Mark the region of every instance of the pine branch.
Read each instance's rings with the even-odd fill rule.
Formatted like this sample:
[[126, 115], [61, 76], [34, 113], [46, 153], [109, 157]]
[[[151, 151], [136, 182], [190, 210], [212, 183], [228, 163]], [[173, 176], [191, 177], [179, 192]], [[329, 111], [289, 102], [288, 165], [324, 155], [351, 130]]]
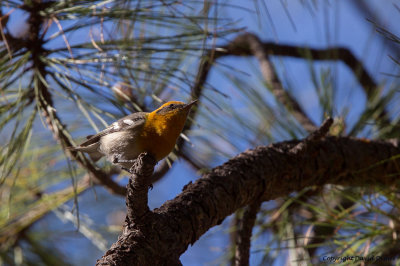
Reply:
[[[287, 45], [268, 42], [261, 42], [259, 38], [255, 35], [250, 33], [245, 33], [238, 36], [228, 44], [224, 46], [209, 50], [204, 57], [200, 65], [196, 80], [192, 90], [192, 95], [202, 95], [202, 90], [205, 84], [210, 70], [217, 59], [227, 56], [255, 56], [259, 60], [262, 73], [267, 82], [276, 81], [272, 82], [274, 94], [277, 98], [293, 115], [303, 126], [308, 132], [312, 132], [316, 127], [308, 117], [297, 102], [282, 86], [268, 60], [268, 56], [283, 56], [299, 58], [311, 60], [338, 60], [347, 65], [363, 88], [367, 96], [368, 100], [372, 101], [376, 92], [378, 91], [378, 85], [363, 65], [349, 49], [341, 47], [335, 47], [323, 49], [304, 47], [297, 45]], [[385, 109], [382, 109], [377, 117], [382, 121], [378, 124], [384, 126], [390, 124], [390, 120]]]
[[316, 126], [307, 115], [300, 105], [290, 93], [286, 90], [284, 88], [277, 75], [273, 65], [269, 59], [268, 50], [264, 49], [263, 43], [261, 41], [256, 35], [252, 34], [245, 34], [237, 37], [231, 44], [236, 43], [234, 44], [238, 47], [244, 46], [249, 47], [251, 54], [255, 56], [259, 62], [261, 72], [263, 76], [266, 81], [267, 85], [271, 87], [273, 93], [279, 102], [281, 102], [293, 115], [297, 120], [304, 128], [308, 132], [314, 132], [317, 128]]
[[221, 223], [225, 218], [236, 210], [253, 202], [259, 200], [265, 201], [288, 195], [309, 186], [321, 186], [328, 184], [369, 187], [379, 185], [395, 185], [400, 175], [398, 167], [400, 160], [400, 147], [396, 144], [387, 142], [341, 137], [327, 137], [320, 140], [314, 141], [300, 152], [292, 149], [301, 141], [289, 141], [245, 151], [222, 165], [213, 169], [210, 173], [205, 175], [194, 183], [189, 183], [177, 197], [146, 215], [146, 223], [139, 228], [125, 228], [124, 233], [106, 254], [98, 261], [96, 265], [161, 265], [171, 259], [176, 262], [181, 254], [202, 235], [212, 227]]
[[[64, 149], [72, 145], [70, 138], [65, 129], [64, 126], [56, 112], [53, 101], [46, 79], [47, 74], [46, 65], [42, 58], [47, 52], [44, 46], [43, 36], [41, 33], [42, 25], [44, 22], [44, 18], [41, 14], [41, 10], [54, 2], [42, 3], [39, 1], [34, 1], [29, 5], [23, 6], [23, 8], [30, 13], [28, 21], [29, 29], [28, 42], [23, 41], [25, 48], [31, 52], [32, 64], [32, 68], [34, 71], [34, 75], [33, 80], [36, 99], [36, 103], [44, 118], [55, 139], [58, 140]], [[105, 186], [110, 192], [121, 195], [125, 195], [126, 191], [124, 187], [119, 186], [112, 178], [103, 171], [98, 169], [85, 157], [79, 156], [77, 152], [67, 152], [70, 156], [77, 161], [80, 165], [86, 169], [95, 180]]]

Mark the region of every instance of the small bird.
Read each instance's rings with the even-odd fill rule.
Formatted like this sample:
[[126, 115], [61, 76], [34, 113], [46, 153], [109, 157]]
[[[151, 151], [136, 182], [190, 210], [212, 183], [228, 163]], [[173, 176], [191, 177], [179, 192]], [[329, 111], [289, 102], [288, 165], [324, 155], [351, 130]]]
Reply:
[[95, 135], [91, 135], [87, 136], [87, 140], [78, 146], [69, 148], [70, 150], [88, 153], [91, 158], [95, 162], [104, 156], [111, 162], [120, 166], [125, 170], [129, 170], [132, 166], [135, 160], [141, 153], [146, 152], [150, 153], [157, 162], [167, 156], [173, 149], [177, 139], [182, 131], [188, 115], [192, 106], [198, 101], [196, 100], [188, 104], [178, 101], [171, 101], [164, 104], [160, 107], [152, 112], [137, 112], [124, 117], [113, 123], [108, 127]]

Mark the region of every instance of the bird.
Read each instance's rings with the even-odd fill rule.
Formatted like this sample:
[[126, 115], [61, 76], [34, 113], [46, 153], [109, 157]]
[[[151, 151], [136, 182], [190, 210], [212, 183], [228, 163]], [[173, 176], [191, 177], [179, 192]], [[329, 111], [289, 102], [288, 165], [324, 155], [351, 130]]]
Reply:
[[153, 156], [156, 162], [160, 161], [172, 151], [179, 136], [182, 131], [190, 110], [197, 101], [197, 99], [187, 104], [179, 101], [170, 101], [162, 105], [157, 109], [151, 112], [136, 112], [122, 118], [113, 123], [102, 131], [94, 135], [86, 136], [87, 140], [77, 146], [68, 148], [72, 151], [78, 151], [87, 153], [94, 162], [98, 161], [101, 157], [105, 156], [107, 160], [127, 171], [132, 167], [136, 159], [141, 153], [146, 152]]

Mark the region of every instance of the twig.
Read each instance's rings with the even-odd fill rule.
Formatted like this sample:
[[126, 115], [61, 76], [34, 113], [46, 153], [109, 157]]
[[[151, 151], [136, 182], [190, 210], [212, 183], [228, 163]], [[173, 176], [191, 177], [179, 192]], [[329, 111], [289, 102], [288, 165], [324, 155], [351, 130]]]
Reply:
[[[226, 45], [209, 51], [202, 61], [198, 72], [195, 84], [192, 90], [192, 95], [201, 95], [203, 87], [206, 81], [210, 70], [215, 60], [225, 56], [256, 56], [250, 44], [253, 42], [258, 43], [255, 50], [259, 51], [259, 56], [262, 62], [268, 62], [262, 58], [269, 56], [283, 56], [314, 60], [338, 60], [347, 65], [363, 88], [369, 100], [373, 100], [374, 94], [379, 87], [363, 65], [361, 61], [357, 59], [349, 49], [341, 47], [336, 47], [323, 49], [319, 49], [304, 47], [297, 45], [290, 45], [278, 44], [270, 42], [261, 42], [256, 35], [249, 33], [243, 33]], [[283, 103], [296, 118], [310, 132], [312, 131], [307, 122], [307, 117], [293, 97], [285, 96], [285, 90], [276, 90], [277, 99]], [[379, 124], [386, 125], [390, 123], [390, 120], [384, 108], [378, 117], [384, 121]], [[267, 64], [265, 64], [265, 70], [269, 69]], [[268, 75], [268, 70], [264, 72]], [[301, 119], [302, 113], [305, 115]]]
[[332, 125], [334, 120], [330, 117], [328, 117], [317, 130], [310, 134], [306, 139], [308, 141], [317, 141], [326, 136], [329, 131], [329, 130]]
[[250, 251], [252, 231], [255, 224], [257, 214], [260, 208], [262, 202], [260, 200], [249, 205], [246, 209], [240, 222], [239, 229], [237, 233], [236, 240], [235, 263], [235, 265], [240, 266], [244, 266], [249, 265]]
[[263, 76], [267, 83], [267, 85], [271, 87], [273, 93], [278, 101], [282, 103], [304, 128], [308, 132], [312, 132], [318, 128], [316, 126], [304, 111], [298, 102], [292, 97], [288, 91], [284, 89], [275, 71], [274, 67], [270, 61], [269, 56], [266, 50], [265, 50], [261, 41], [256, 35], [252, 34], [244, 34], [237, 37], [231, 44], [235, 43], [235, 45], [240, 46], [248, 46], [252, 54], [258, 59], [260, 66], [261, 72]]
[[[297, 45], [290, 45], [278, 44], [270, 42], [263, 42], [262, 45], [267, 54], [275, 56], [284, 56], [315, 60], [339, 60], [346, 64], [353, 72], [357, 79], [363, 87], [368, 97], [372, 96], [373, 92], [377, 89], [377, 85], [366, 69], [363, 66], [362, 62], [357, 59], [349, 49], [341, 47], [337, 47], [322, 49], [318, 49], [306, 47], [302, 47]], [[253, 55], [249, 46], [243, 45], [243, 41], [250, 35], [255, 35], [250, 33], [246, 33], [239, 36], [226, 46], [220, 48], [220, 52], [216, 55], [219, 57], [232, 55], [241, 56], [249, 56]]]
[[333, 119], [329, 117], [323, 123], [320, 128], [319, 128], [313, 132], [305, 139], [297, 145], [291, 150], [293, 153], [297, 153], [301, 151], [303, 151], [310, 145], [314, 142], [315, 142], [326, 136], [329, 131], [330, 128], [333, 123]]

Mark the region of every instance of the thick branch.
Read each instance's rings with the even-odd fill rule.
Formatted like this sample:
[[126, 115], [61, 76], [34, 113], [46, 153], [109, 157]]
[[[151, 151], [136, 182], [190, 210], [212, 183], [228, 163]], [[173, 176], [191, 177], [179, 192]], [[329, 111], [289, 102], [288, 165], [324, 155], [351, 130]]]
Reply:
[[205, 175], [194, 183], [188, 184], [180, 195], [147, 215], [146, 225], [142, 228], [129, 231], [123, 234], [97, 264], [103, 265], [119, 265], [160, 265], [169, 259], [177, 260], [182, 253], [202, 235], [212, 227], [220, 223], [229, 215], [239, 208], [243, 207], [257, 200], [269, 200], [284, 196], [309, 186], [322, 186], [326, 184], [333, 184], [351, 186], [395, 185], [400, 175], [399, 167], [400, 159], [400, 148], [390, 143], [378, 141], [371, 141], [349, 138], [328, 137], [315, 142], [300, 153], [291, 150], [300, 142], [296, 141], [285, 142], [244, 152]]

